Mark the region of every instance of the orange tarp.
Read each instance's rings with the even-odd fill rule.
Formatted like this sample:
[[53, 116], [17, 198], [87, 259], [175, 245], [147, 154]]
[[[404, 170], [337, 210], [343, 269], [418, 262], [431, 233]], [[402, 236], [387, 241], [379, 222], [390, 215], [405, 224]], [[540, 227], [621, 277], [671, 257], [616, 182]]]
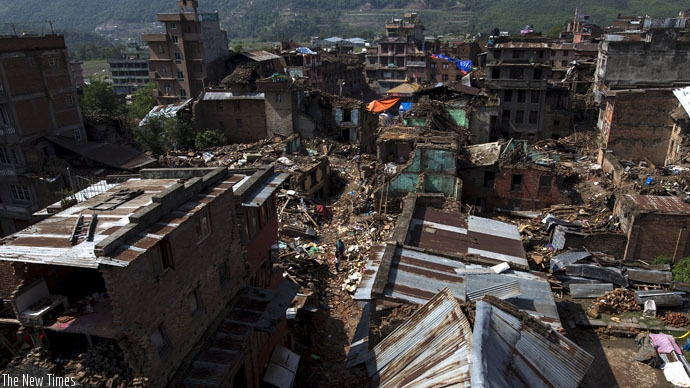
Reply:
[[375, 100], [371, 102], [367, 105], [367, 110], [375, 113], [379, 113], [387, 110], [394, 106], [399, 100], [399, 98], [389, 98], [391, 99], [379, 100]]

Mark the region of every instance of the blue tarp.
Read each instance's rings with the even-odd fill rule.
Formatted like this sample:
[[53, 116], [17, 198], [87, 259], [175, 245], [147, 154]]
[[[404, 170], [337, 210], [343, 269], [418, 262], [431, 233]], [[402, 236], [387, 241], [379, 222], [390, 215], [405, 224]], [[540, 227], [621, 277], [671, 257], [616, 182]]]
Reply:
[[400, 104], [399, 111], [403, 111], [402, 112], [409, 110], [412, 106], [412, 102], [401, 102]]
[[443, 54], [432, 54], [432, 58], [437, 58], [444, 59], [456, 64], [457, 68], [461, 70], [465, 74], [469, 73], [472, 70], [473, 64], [471, 60], [463, 60], [450, 57]]
[[317, 54], [308, 48], [304, 47], [299, 47], [295, 50], [299, 53], [302, 54]]

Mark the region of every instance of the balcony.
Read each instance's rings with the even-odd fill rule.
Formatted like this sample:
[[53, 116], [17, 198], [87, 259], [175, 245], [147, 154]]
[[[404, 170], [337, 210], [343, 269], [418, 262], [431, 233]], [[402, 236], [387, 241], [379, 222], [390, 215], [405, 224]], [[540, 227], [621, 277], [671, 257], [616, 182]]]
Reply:
[[530, 89], [546, 90], [547, 84], [548, 84], [546, 80], [535, 80], [513, 79], [486, 79], [485, 84], [486, 88], [491, 89]]

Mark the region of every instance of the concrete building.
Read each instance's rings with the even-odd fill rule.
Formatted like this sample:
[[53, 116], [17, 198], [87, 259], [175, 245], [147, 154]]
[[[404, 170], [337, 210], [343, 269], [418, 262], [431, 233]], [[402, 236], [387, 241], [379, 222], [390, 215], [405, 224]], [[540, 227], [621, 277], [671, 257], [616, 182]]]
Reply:
[[365, 68], [367, 81], [371, 89], [379, 93], [383, 93], [388, 90], [413, 79], [419, 83], [428, 81], [426, 55], [422, 48], [424, 40], [424, 27], [416, 13], [406, 13], [402, 19], [397, 18], [385, 24], [386, 35], [377, 43], [376, 47], [367, 48]]
[[141, 39], [149, 46], [149, 78], [157, 83], [158, 88], [154, 92], [159, 104], [165, 105], [178, 101], [196, 97], [204, 90], [204, 86], [220, 78], [225, 70], [225, 61], [229, 55], [226, 31], [220, 28], [218, 13], [197, 13], [198, 0], [178, 0], [179, 13], [159, 13], [156, 20], [165, 24], [165, 34], [144, 34]]
[[60, 198], [56, 193], [64, 187], [61, 175], [67, 172], [58, 168], [58, 164], [47, 162], [55, 155], [52, 144], [42, 140], [42, 136], [55, 136], [81, 142], [87, 141], [78, 103], [78, 98], [71, 71], [68, 52], [62, 35], [46, 35], [42, 36], [8, 36], [0, 38], [0, 202], [0, 229], [3, 236], [29, 226], [37, 220], [32, 214]]
[[690, 205], [684, 202], [681, 198], [674, 196], [652, 196], [633, 194], [626, 194], [617, 198], [614, 207], [614, 216], [619, 217], [622, 231], [627, 235], [627, 243], [623, 260], [652, 260], [659, 256], [669, 257], [675, 262], [690, 255]]
[[117, 94], [127, 95], [132, 93], [149, 82], [149, 49], [145, 46], [140, 46], [135, 43], [131, 43], [122, 49], [118, 58], [112, 58], [108, 60], [110, 73], [114, 91]]
[[542, 132], [546, 126], [544, 122], [544, 109], [548, 84], [547, 80], [551, 77], [551, 50], [547, 43], [512, 41], [503, 43], [494, 43], [488, 48], [485, 86], [490, 92], [498, 95], [500, 99], [500, 107], [502, 112], [499, 123], [503, 137], [533, 140], [546, 137]]
[[[90, 347], [93, 341], [113, 341], [134, 375], [146, 377], [150, 386], [165, 386], [180, 367], [196, 357], [198, 343], [209, 328], [226, 319], [227, 308], [248, 295], [261, 294], [261, 288], [276, 289], [280, 288], [281, 272], [274, 270], [271, 247], [277, 238], [277, 215], [274, 193], [286, 178], [287, 174], [274, 174], [272, 168], [241, 172], [230, 172], [224, 168], [208, 169], [162, 169], [142, 170], [138, 178], [125, 180], [110, 190], [38, 223], [34, 227], [16, 234], [0, 248], [0, 261], [11, 286], [3, 285], [3, 299], [9, 301], [19, 323], [37, 338], [41, 332], [52, 352], [68, 352]], [[285, 344], [286, 334], [284, 330], [275, 337], [271, 331], [258, 346], [256, 357], [273, 351], [263, 347]], [[271, 318], [272, 328], [286, 327], [284, 309], [282, 316], [275, 316], [276, 307]], [[227, 334], [240, 337], [252, 330], [235, 328]], [[257, 359], [245, 359], [245, 354], [239, 354], [240, 363], [259, 365]], [[253, 374], [241, 377], [250, 383], [245, 386], [259, 386]], [[281, 297], [291, 299], [289, 290], [285, 289]], [[236, 376], [228, 376], [224, 384], [229, 384]]]

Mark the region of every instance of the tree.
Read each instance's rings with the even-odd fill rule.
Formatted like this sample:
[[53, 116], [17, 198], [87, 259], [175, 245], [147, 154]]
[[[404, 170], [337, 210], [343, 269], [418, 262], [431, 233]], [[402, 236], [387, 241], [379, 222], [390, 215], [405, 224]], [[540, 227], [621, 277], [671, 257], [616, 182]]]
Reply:
[[203, 132], [197, 134], [195, 140], [195, 145], [197, 149], [204, 149], [212, 147], [216, 147], [225, 144], [225, 137], [223, 133], [218, 130], [214, 130], [208, 129]]
[[131, 118], [139, 120], [145, 117], [151, 110], [151, 109], [157, 105], [157, 101], [153, 94], [153, 90], [157, 88], [157, 84], [155, 82], [151, 81], [144, 86], [136, 90], [133, 94], [131, 103], [128, 107], [129, 113]]
[[160, 155], [171, 149], [189, 149], [195, 146], [195, 133], [192, 127], [187, 121], [174, 117], [169, 117], [155, 116], [147, 118], [145, 123], [133, 129], [133, 133], [136, 141], [141, 145], [144, 150], [149, 151], [155, 155]]
[[123, 107], [113, 89], [112, 85], [108, 82], [91, 78], [89, 85], [87, 85], [81, 98], [81, 108], [83, 112], [88, 115], [94, 115], [98, 113], [104, 113], [110, 116], [116, 116], [122, 111]]

